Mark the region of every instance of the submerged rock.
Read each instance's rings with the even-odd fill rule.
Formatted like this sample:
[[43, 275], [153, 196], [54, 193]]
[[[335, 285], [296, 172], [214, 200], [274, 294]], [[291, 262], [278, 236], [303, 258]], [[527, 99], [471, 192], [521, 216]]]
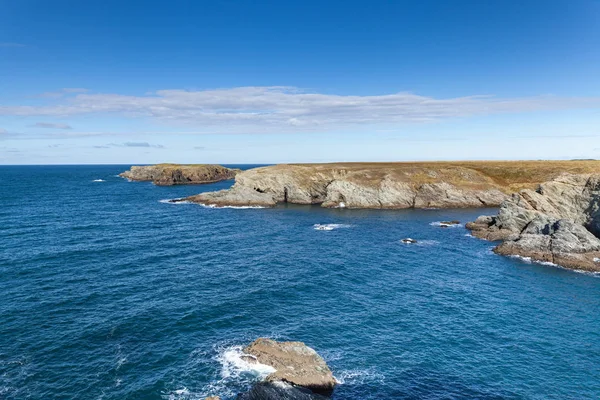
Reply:
[[199, 184], [212, 183], [230, 179], [233, 179], [240, 170], [236, 169], [231, 169], [218, 165], [205, 164], [191, 165], [163, 164], [148, 166], [132, 166], [130, 170], [118, 175], [122, 177], [134, 181], [152, 181], [154, 184], [164, 186], [186, 184]]
[[451, 220], [453, 221], [441, 221], [439, 224], [440, 227], [445, 228], [453, 226], [460, 225], [460, 221], [456, 220]]
[[256, 384], [247, 392], [239, 394], [236, 398], [238, 400], [327, 400], [329, 397], [317, 394], [305, 388], [295, 386], [282, 382], [260, 382]]
[[482, 216], [465, 226], [472, 231], [473, 236], [489, 240], [500, 240], [504, 242], [493, 250], [499, 254], [526, 257], [536, 261], [552, 263], [568, 268], [592, 271], [600, 271], [600, 264], [594, 260], [600, 257], [600, 241], [597, 237], [600, 233], [600, 175], [578, 175], [564, 174], [554, 180], [541, 184], [537, 190], [524, 190], [515, 194], [502, 204], [497, 216]]
[[[244, 353], [254, 356], [257, 362], [270, 366], [276, 370], [265, 378], [265, 382], [272, 384], [259, 386], [256, 390], [260, 392], [280, 392], [282, 388], [288, 391], [289, 387], [281, 386], [281, 382], [303, 388], [302, 393], [314, 392], [318, 394], [327, 395], [331, 394], [337, 383], [331, 371], [321, 356], [313, 349], [300, 342], [279, 342], [264, 338], [259, 338], [244, 349]], [[315, 399], [319, 397], [306, 397], [306, 399]], [[261, 397], [246, 397], [252, 399]], [[287, 397], [273, 397], [278, 399]], [[296, 387], [296, 391], [301, 390]], [[262, 397], [266, 399], [271, 397]]]
[[410, 238], [405, 238], [401, 240], [402, 243], [411, 244], [417, 243], [417, 240]]

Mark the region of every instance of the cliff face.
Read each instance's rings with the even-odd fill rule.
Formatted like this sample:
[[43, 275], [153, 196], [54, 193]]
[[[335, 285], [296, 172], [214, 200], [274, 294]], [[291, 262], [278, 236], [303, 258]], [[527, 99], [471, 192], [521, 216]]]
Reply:
[[569, 268], [593, 271], [600, 271], [600, 190], [600, 174], [587, 174], [579, 175], [565, 174], [551, 181], [541, 184], [537, 190], [522, 190], [503, 203], [497, 216], [481, 216], [474, 222], [467, 224], [467, 228], [471, 229], [474, 236], [485, 239], [504, 241], [493, 250], [499, 254], [520, 256], [543, 262], [549, 262]]
[[236, 183], [231, 189], [218, 192], [203, 193], [186, 199], [207, 205], [224, 206], [272, 206], [284, 202], [299, 204], [319, 204], [326, 207], [397, 209], [408, 208], [455, 208], [499, 206], [516, 189], [531, 188], [558, 175], [563, 171], [583, 172], [593, 170], [600, 172], [600, 163], [592, 161], [568, 161], [564, 162], [455, 162], [421, 163], [347, 163], [325, 164], [300, 164], [280, 165], [258, 168], [242, 172], [236, 176]]
[[507, 197], [492, 180], [479, 172], [462, 167], [429, 169], [413, 168], [383, 168], [377, 165], [359, 167], [353, 166], [347, 167], [335, 165], [278, 165], [245, 171], [236, 176], [236, 183], [231, 189], [212, 193], [205, 193], [189, 198], [189, 200], [209, 205], [224, 206], [239, 206], [243, 205], [270, 206], [283, 202], [298, 204], [320, 204], [324, 207], [375, 208], [393, 209], [437, 207], [442, 208], [495, 206], [501, 203]]
[[218, 165], [203, 164], [193, 165], [160, 164], [151, 166], [132, 166], [130, 170], [119, 174], [119, 176], [135, 181], [151, 181], [157, 185], [202, 184], [216, 182], [224, 180], [233, 179], [239, 170], [235, 169], [231, 169]]

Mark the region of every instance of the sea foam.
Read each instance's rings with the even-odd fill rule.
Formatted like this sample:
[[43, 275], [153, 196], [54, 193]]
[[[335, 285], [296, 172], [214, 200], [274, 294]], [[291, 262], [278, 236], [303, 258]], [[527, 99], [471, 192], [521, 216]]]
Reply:
[[241, 346], [233, 346], [223, 349], [216, 358], [222, 365], [221, 376], [225, 379], [238, 377], [244, 375], [249, 375], [254, 378], [261, 379], [276, 371], [273, 367], [260, 363], [257, 361], [251, 362], [246, 360], [247, 358], [252, 359], [256, 359], [252, 356], [244, 353]]
[[434, 221], [436, 222], [432, 222], [428, 225], [440, 227], [451, 228], [464, 227], [464, 224], [443, 224], [442, 221]]
[[349, 228], [353, 225], [345, 224], [314, 224], [312, 229], [326, 231], [330, 231], [336, 229], [345, 228]]
[[96, 179], [92, 180], [92, 182], [105, 182], [105, 180], [101, 179]]

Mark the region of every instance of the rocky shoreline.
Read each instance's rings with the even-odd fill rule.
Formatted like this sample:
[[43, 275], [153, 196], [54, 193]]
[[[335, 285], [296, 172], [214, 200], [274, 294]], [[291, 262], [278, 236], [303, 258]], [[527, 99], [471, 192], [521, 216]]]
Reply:
[[600, 273], [600, 196], [600, 174], [585, 174], [581, 175], [563, 174], [555, 179], [542, 184], [535, 190], [524, 190], [514, 194], [502, 204], [497, 216], [481, 216], [477, 220], [466, 225], [475, 237], [493, 241], [503, 241], [494, 250], [497, 254], [522, 257], [540, 262], [553, 264], [567, 268]]
[[130, 170], [124, 172], [118, 175], [132, 181], [152, 181], [155, 185], [164, 186], [188, 184], [204, 184], [217, 182], [225, 180], [233, 179], [240, 170], [227, 168], [219, 165], [207, 164], [188, 165], [168, 164], [160, 164], [148, 166], [132, 166]]
[[514, 192], [526, 188], [530, 189], [565, 172], [577, 173], [600, 172], [600, 163], [593, 161], [561, 161], [493, 162], [484, 161], [480, 162], [378, 163], [291, 164], [283, 164], [246, 170], [237, 174], [235, 183], [230, 189], [198, 194], [184, 200], [217, 207], [236, 206], [272, 207], [280, 203], [313, 204], [329, 208], [397, 209], [416, 208], [458, 208], [497, 207]]

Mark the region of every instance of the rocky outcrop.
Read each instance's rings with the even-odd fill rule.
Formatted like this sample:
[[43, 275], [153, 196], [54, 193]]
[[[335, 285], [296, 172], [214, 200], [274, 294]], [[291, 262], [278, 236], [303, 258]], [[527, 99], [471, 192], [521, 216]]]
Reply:
[[303, 388], [303, 392], [309, 391], [314, 393], [327, 395], [331, 394], [337, 382], [329, 368], [321, 356], [313, 349], [300, 342], [279, 342], [264, 338], [259, 338], [244, 349], [244, 353], [250, 356], [254, 362], [270, 366], [276, 370], [265, 378], [265, 382], [281, 388], [281, 383], [289, 384], [294, 387]]
[[563, 174], [554, 180], [541, 184], [537, 190], [523, 190], [515, 194], [501, 205], [498, 216], [483, 216], [465, 226], [472, 231], [473, 236], [489, 240], [500, 240], [504, 242], [493, 250], [499, 254], [526, 257], [542, 262], [548, 262], [569, 268], [591, 271], [600, 271], [600, 190], [600, 174]]
[[231, 179], [241, 170], [228, 168], [218, 165], [205, 164], [191, 165], [163, 164], [148, 166], [132, 166], [130, 170], [123, 172], [118, 176], [134, 181], [152, 181], [154, 184], [163, 186], [187, 184], [200, 184], [211, 183]]
[[497, 206], [508, 197], [502, 187], [491, 178], [476, 170], [458, 166], [435, 165], [426, 166], [399, 163], [393, 164], [358, 164], [281, 165], [258, 168], [242, 172], [236, 176], [236, 181], [231, 189], [205, 193], [190, 197], [186, 200], [206, 205], [223, 206], [255, 206], [272, 207], [278, 203], [315, 204], [331, 208], [373, 208], [380, 209], [488, 207]]

